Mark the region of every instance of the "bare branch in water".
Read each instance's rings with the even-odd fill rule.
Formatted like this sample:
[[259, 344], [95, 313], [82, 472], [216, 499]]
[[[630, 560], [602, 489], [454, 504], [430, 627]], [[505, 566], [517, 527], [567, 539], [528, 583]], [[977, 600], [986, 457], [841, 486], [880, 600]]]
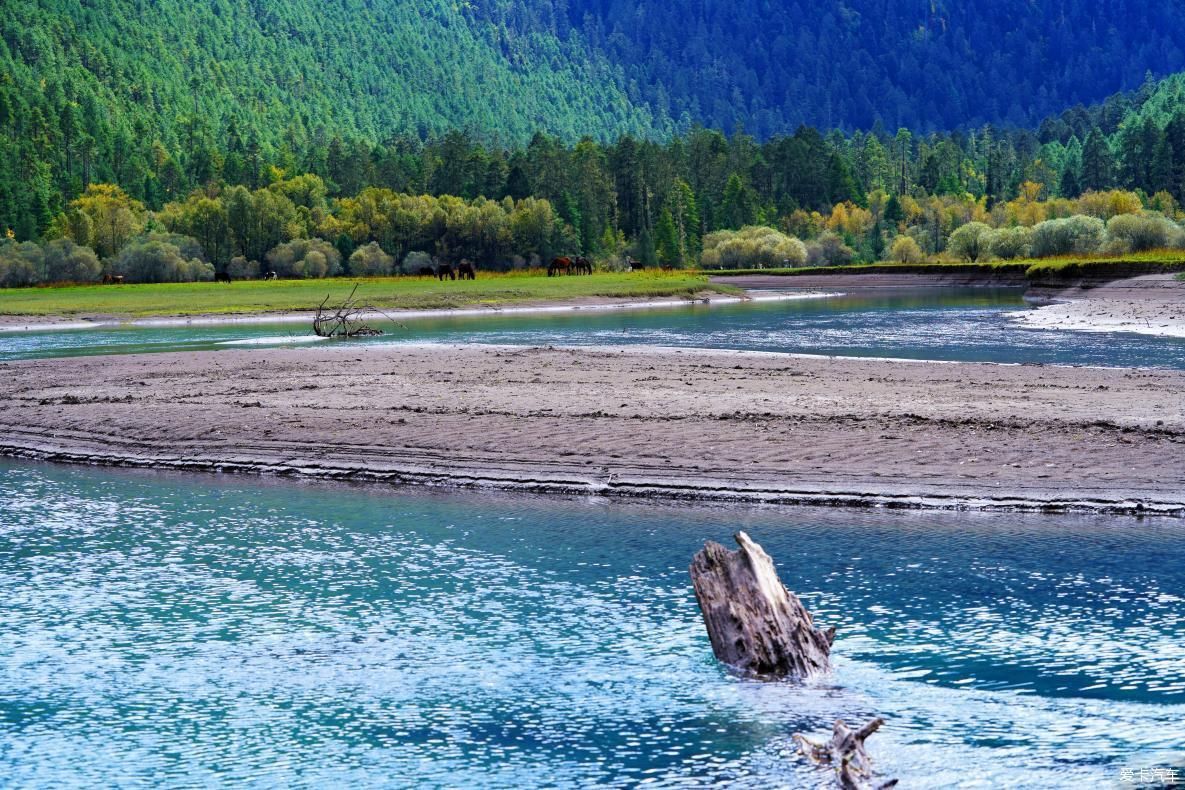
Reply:
[[377, 313], [400, 327], [404, 326], [376, 307], [368, 304], [359, 304], [355, 296], [359, 286], [356, 282], [349, 296], [339, 306], [326, 308], [330, 298], [328, 294], [318, 307], [313, 322], [314, 333], [320, 337], [354, 337], [375, 336], [384, 334], [382, 330], [371, 327], [365, 323], [366, 316]]

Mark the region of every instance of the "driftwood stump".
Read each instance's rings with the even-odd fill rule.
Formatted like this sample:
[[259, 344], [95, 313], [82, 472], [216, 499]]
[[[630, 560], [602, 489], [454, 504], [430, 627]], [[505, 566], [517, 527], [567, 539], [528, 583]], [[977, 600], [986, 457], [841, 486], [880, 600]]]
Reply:
[[833, 627], [823, 631], [814, 627], [812, 618], [797, 596], [787, 590], [778, 577], [771, 558], [742, 531], [734, 536], [740, 548], [733, 552], [710, 540], [693, 559], [690, 570], [697, 598], [715, 655], [721, 661], [744, 672], [764, 677], [806, 677], [829, 670], [829, 654], [835, 631]]
[[858, 730], [852, 731], [843, 720], [836, 720], [831, 740], [825, 743], [817, 742], [797, 732], [793, 737], [803, 754], [815, 763], [834, 766], [838, 785], [845, 790], [863, 790], [874, 787], [878, 790], [894, 787], [897, 783], [896, 778], [873, 786], [870, 781], [873, 775], [871, 761], [865, 749], [864, 741], [885, 723], [879, 716]]

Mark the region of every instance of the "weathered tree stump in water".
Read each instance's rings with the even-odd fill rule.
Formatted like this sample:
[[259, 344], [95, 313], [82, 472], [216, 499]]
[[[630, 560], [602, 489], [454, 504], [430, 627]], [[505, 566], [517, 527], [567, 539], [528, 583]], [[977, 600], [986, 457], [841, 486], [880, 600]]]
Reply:
[[734, 552], [710, 540], [693, 559], [690, 570], [697, 598], [715, 655], [721, 661], [741, 671], [764, 677], [806, 677], [829, 670], [829, 655], [835, 629], [816, 629], [810, 614], [795, 595], [787, 590], [778, 577], [771, 558], [742, 531], [734, 536], [740, 548]]
[[[874, 786], [869, 781], [873, 775], [871, 761], [865, 749], [864, 740], [883, 725], [884, 721], [879, 716], [858, 730], [852, 731], [842, 719], [835, 722], [831, 740], [826, 743], [816, 742], [797, 732], [793, 737], [803, 754], [816, 763], [834, 765], [839, 786], [847, 790], [863, 790]], [[896, 778], [876, 785], [877, 790], [894, 787], [897, 783]]]

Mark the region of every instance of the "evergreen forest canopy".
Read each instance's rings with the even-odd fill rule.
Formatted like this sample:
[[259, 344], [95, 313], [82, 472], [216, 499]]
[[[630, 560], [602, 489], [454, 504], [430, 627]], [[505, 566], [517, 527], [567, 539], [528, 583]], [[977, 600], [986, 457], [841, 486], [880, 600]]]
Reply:
[[[627, 249], [646, 260], [680, 265], [760, 239], [774, 250], [798, 249], [764, 233], [728, 241], [710, 234], [760, 224], [811, 243], [812, 258], [876, 260], [907, 235], [922, 255], [945, 254], [952, 233], [964, 223], [1026, 227], [1100, 205], [1073, 199], [1117, 188], [1131, 192], [1100, 216], [1155, 209], [1174, 221], [1185, 190], [1185, 77], [1141, 81], [1147, 67], [1185, 62], [1175, 36], [1185, 37], [1185, 12], [1170, 4], [1010, 1], [972, 8], [950, 2], [892, 3], [869, 0], [745, 9], [744, 4], [615, 2], [363, 2], [116, 0], [13, 0], [0, 20], [0, 224], [16, 241], [68, 238], [111, 262], [122, 252], [113, 241], [170, 244], [182, 263], [172, 270], [204, 277], [213, 267], [262, 265], [274, 245], [325, 237], [346, 267], [357, 248], [376, 243], [399, 264], [410, 251], [453, 258], [455, 252], [525, 258], [557, 251], [612, 255]], [[490, 239], [528, 214], [540, 228], [526, 249]], [[1035, 122], [1038, 113], [1116, 87], [1139, 88]], [[405, 224], [403, 230], [377, 229], [357, 214], [373, 204]], [[199, 235], [182, 208], [214, 212], [197, 247], [180, 238]], [[124, 206], [110, 233], [92, 226], [102, 203]], [[246, 228], [246, 207], [258, 204], [260, 233]], [[241, 232], [216, 229], [237, 207]], [[866, 131], [822, 133], [803, 120]], [[699, 123], [736, 130], [725, 136]]]

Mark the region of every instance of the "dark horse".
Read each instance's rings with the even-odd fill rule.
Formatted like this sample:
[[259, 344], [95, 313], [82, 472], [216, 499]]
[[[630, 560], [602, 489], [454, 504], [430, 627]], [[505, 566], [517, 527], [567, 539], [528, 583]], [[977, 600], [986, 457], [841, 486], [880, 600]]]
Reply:
[[104, 274], [102, 280], [103, 284], [123, 284], [125, 278], [121, 275]]
[[593, 272], [593, 264], [588, 258], [581, 256], [577, 256], [573, 261], [571, 273], [578, 275], [585, 274], [590, 276]]
[[450, 263], [440, 263], [436, 270], [436, 275], [440, 281], [447, 279], [456, 281], [457, 277], [456, 271]]
[[432, 267], [428, 266], [422, 266], [418, 272], [419, 276], [433, 277], [436, 273]]
[[215, 274], [214, 281], [220, 283], [230, 284], [232, 280], [231, 276], [226, 272], [219, 272]]
[[473, 264], [467, 261], [463, 261], [456, 269], [461, 280], [476, 280], [476, 270]]
[[572, 260], [568, 257], [556, 257], [548, 267], [547, 271], [548, 277], [566, 273], [570, 273], [572, 265]]
[[626, 262], [631, 271], [640, 271], [645, 269], [645, 264], [640, 260], [635, 259], [627, 255]]
[[266, 281], [278, 280], [278, 275], [274, 270], [270, 270], [263, 274], [263, 279]]

